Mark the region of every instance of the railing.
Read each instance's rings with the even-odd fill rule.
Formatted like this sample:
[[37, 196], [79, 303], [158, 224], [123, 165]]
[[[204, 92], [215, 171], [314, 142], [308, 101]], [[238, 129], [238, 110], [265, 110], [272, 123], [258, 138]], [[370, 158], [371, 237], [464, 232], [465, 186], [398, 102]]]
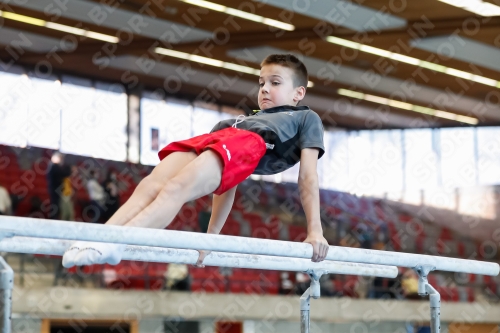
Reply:
[[[128, 244], [121, 259], [127, 260], [195, 264], [198, 257], [198, 250], [215, 251], [205, 258], [204, 264], [210, 266], [307, 272], [311, 278], [311, 285], [301, 298], [301, 327], [303, 332], [309, 332], [310, 297], [316, 298], [320, 296], [319, 277], [328, 273], [386, 277], [397, 277], [397, 266], [413, 268], [419, 276], [419, 295], [430, 295], [431, 307], [431, 327], [433, 333], [439, 333], [440, 294], [426, 281], [430, 271], [439, 270], [489, 275], [498, 275], [500, 266], [496, 263], [432, 256], [331, 246], [325, 261], [316, 264], [310, 260], [313, 251], [310, 244], [263, 239], [141, 228], [46, 220], [17, 217], [0, 217], [0, 251], [9, 252], [61, 255], [68, 249], [74, 240]], [[3, 316], [3, 329], [7, 326], [8, 317]]]

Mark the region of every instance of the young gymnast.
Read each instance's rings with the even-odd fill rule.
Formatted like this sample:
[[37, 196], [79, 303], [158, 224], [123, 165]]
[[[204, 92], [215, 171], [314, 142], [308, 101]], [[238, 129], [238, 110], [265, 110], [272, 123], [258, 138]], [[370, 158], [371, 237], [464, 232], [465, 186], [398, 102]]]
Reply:
[[[219, 234], [233, 205], [237, 185], [251, 174], [269, 175], [281, 172], [300, 162], [300, 167], [298, 183], [301, 201], [307, 218], [307, 238], [303, 241], [313, 246], [312, 262], [322, 261], [326, 257], [329, 246], [323, 235], [320, 217], [319, 190], [317, 171], [317, 160], [324, 154], [323, 127], [319, 116], [306, 106], [296, 106], [305, 96], [308, 79], [307, 69], [299, 59], [289, 54], [269, 55], [261, 64], [259, 83], [258, 103], [261, 110], [248, 117], [240, 116], [236, 119], [221, 121], [209, 133], [186, 140], [171, 143], [159, 152], [160, 162], [149, 175], [140, 182], [130, 198], [105, 224], [134, 227], [164, 228], [170, 223], [185, 203], [214, 192], [212, 214], [209, 222], [208, 233]], [[126, 245], [91, 242], [75, 242], [63, 255], [63, 265], [67, 267], [102, 263], [118, 264]], [[202, 266], [208, 251], [200, 251], [197, 266]]]

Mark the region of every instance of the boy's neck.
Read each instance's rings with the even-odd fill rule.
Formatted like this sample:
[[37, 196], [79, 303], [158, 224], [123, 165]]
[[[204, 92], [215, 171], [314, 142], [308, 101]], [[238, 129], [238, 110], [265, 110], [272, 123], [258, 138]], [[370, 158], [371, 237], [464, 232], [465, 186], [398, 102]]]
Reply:
[[275, 106], [273, 107], [260, 110], [254, 110], [253, 109], [254, 113], [261, 112], [273, 112], [288, 111], [292, 110], [293, 111], [300, 111], [309, 109], [309, 107], [307, 106], [298, 106], [286, 105], [283, 105], [279, 106]]

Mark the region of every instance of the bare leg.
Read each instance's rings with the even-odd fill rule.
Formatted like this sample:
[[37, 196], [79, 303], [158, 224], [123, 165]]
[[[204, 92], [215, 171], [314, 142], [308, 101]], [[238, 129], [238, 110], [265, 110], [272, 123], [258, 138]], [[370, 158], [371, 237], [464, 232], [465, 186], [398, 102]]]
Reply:
[[[194, 156], [184, 153], [180, 153], [179, 160], [172, 155], [171, 162], [180, 170], [174, 175], [174, 169], [169, 168], [165, 158], [151, 175], [145, 178], [138, 186], [133, 196], [127, 202], [128, 206], [113, 216], [109, 223], [114, 221], [114, 224], [139, 227], [162, 228], [169, 224], [185, 202], [212, 192], [217, 189], [221, 181], [222, 161], [213, 151], [206, 151], [193, 159], [182, 168], [182, 163]], [[66, 251], [63, 257], [63, 266], [68, 267], [79, 265], [84, 265], [109, 263], [115, 265], [121, 260], [125, 248], [125, 244], [112, 244], [97, 242], [92, 243], [86, 242], [76, 242]], [[150, 187], [156, 184], [163, 184], [162, 188], [158, 190], [156, 198], [151, 203], [146, 204], [155, 192]], [[147, 205], [138, 214], [134, 213], [139, 205]], [[200, 254], [198, 264], [200, 265], [207, 252]], [[165, 178], [156, 176], [160, 175], [171, 178], [164, 183]], [[133, 213], [137, 214], [131, 220], [127, 220]], [[145, 179], [151, 178], [151, 182]]]
[[157, 228], [165, 228], [173, 219], [184, 203], [211, 193], [219, 187], [221, 179], [223, 165], [219, 156], [213, 151], [207, 150], [187, 165], [174, 177], [169, 180], [163, 187], [154, 201], [150, 204], [129, 222], [125, 226]]
[[198, 156], [193, 152], [174, 152], [162, 160], [154, 169], [151, 174], [144, 178], [138, 185], [131, 196], [127, 201], [106, 223], [110, 225], [124, 225], [150, 204], [158, 195], [167, 182], [172, 178], [183, 168], [196, 158]]

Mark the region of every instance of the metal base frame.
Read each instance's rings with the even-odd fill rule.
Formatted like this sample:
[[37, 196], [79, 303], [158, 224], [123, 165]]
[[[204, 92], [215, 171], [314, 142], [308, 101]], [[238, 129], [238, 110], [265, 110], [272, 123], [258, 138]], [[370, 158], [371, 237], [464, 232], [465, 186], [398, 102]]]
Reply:
[[5, 261], [2, 256], [0, 258], [0, 323], [0, 333], [11, 333], [11, 326], [12, 304], [12, 293], [13, 287], [14, 273], [12, 269]]

